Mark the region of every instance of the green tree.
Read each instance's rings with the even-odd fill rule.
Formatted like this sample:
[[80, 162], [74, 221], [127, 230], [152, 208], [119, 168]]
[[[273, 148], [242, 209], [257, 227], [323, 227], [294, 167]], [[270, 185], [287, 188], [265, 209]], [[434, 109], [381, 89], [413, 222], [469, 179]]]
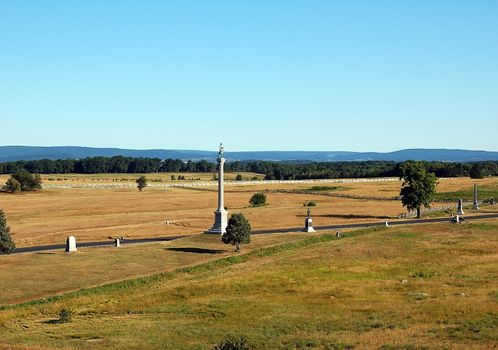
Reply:
[[223, 341], [214, 347], [213, 348], [212, 350], [250, 350], [250, 347], [248, 346], [245, 338], [241, 337], [239, 338], [231, 337]]
[[12, 239], [10, 233], [10, 229], [7, 225], [6, 219], [3, 210], [0, 209], [0, 253], [8, 254], [14, 251], [15, 249], [15, 244]]
[[252, 206], [261, 206], [266, 204], [266, 196], [265, 194], [261, 192], [257, 192], [251, 197], [250, 201], [249, 201]]
[[136, 180], [137, 185], [137, 189], [138, 188], [140, 192], [141, 190], [142, 192], [143, 188], [147, 187], [147, 178], [143, 175]]
[[241, 174], [237, 174], [236, 179], [234, 180], [238, 181], [242, 181], [243, 179], [242, 175]]
[[240, 251], [240, 244], [245, 244], [250, 243], [250, 238], [251, 228], [250, 224], [243, 214], [239, 213], [234, 213], [230, 218], [227, 226], [226, 231], [222, 236], [222, 242], [226, 244], [231, 244], [236, 246], [236, 251]]
[[400, 167], [400, 181], [402, 178], [403, 182], [400, 192], [402, 199], [403, 206], [406, 206], [409, 211], [413, 210], [417, 210], [417, 218], [420, 218], [420, 208], [422, 204], [428, 209], [435, 196], [436, 192], [437, 179], [434, 173], [429, 173], [420, 162], [409, 161], [404, 163]]
[[42, 182], [41, 177], [38, 173], [34, 175], [25, 170], [22, 170], [17, 172], [13, 175], [11, 177], [19, 182], [21, 187], [21, 191], [32, 191], [37, 190], [42, 188], [41, 184]]
[[21, 185], [19, 181], [12, 177], [8, 179], [4, 187], [6, 190], [12, 193], [16, 192], [21, 190]]

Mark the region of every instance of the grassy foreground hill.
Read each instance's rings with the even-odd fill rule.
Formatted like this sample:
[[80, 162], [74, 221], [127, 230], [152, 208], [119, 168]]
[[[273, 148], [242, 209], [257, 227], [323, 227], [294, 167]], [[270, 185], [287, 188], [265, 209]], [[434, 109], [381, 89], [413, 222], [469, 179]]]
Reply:
[[[350, 233], [344, 238], [337, 239], [331, 235], [318, 235], [298, 241], [285, 243], [175, 271], [84, 290], [58, 297], [6, 308], [0, 311], [0, 347], [17, 349], [74, 348], [189, 349], [210, 349], [229, 335], [243, 336], [253, 349], [442, 349], [488, 349], [498, 346], [498, 221], [457, 225], [444, 224], [361, 230]], [[62, 308], [71, 310], [73, 317], [69, 323], [57, 323], [58, 315]]]

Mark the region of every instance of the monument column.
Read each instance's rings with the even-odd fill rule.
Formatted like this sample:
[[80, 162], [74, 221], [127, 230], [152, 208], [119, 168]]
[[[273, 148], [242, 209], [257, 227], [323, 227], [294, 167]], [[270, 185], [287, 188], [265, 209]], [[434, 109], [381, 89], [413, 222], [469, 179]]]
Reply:
[[218, 175], [218, 211], [223, 211], [225, 210], [224, 201], [224, 165], [225, 159], [223, 158], [218, 158], [218, 164], [219, 168]]
[[222, 234], [226, 232], [226, 228], [228, 223], [227, 216], [227, 212], [224, 205], [224, 164], [225, 160], [223, 156], [224, 156], [224, 150], [222, 144], [220, 144], [219, 154], [217, 159], [218, 165], [218, 208], [215, 212], [215, 221], [213, 227], [205, 232], [207, 234]]

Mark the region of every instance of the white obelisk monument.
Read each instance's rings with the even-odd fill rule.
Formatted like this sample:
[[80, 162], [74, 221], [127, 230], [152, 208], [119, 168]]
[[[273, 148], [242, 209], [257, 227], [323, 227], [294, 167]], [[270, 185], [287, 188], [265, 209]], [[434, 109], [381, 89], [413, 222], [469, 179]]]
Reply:
[[227, 222], [228, 224], [227, 216], [227, 212], [224, 205], [224, 164], [225, 160], [223, 156], [224, 156], [224, 148], [220, 142], [220, 148], [217, 160], [219, 168], [218, 179], [218, 208], [215, 212], [215, 221], [213, 227], [204, 233], [208, 234], [222, 234], [226, 232]]

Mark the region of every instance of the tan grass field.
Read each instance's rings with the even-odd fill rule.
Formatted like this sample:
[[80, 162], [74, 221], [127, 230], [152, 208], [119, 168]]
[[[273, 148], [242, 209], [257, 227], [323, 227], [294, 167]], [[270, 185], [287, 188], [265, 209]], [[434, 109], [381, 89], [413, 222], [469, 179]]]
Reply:
[[[129, 173], [110, 174], [104, 173], [106, 174], [47, 174], [41, 175], [44, 184], [65, 185], [94, 183], [98, 184], [107, 183], [134, 183], [139, 176], [144, 175], [148, 179], [149, 183], [155, 183], [180, 184], [198, 181], [213, 181], [213, 173], [155, 173], [139, 174]], [[249, 180], [255, 177], [259, 179], [263, 179], [264, 175], [255, 173], [243, 172], [238, 173], [225, 173], [225, 179], [230, 181], [235, 179], [238, 174], [241, 174], [244, 180]], [[8, 179], [9, 175], [0, 175], [0, 183], [4, 183]], [[179, 175], [185, 176], [185, 180], [172, 180], [170, 176], [174, 176], [177, 179]]]
[[[316, 240], [295, 241], [299, 236], [277, 235], [255, 239], [253, 244], [261, 246], [275, 243], [274, 239], [292, 241], [276, 248], [264, 248], [227, 259], [199, 265], [188, 270], [120, 283], [67, 295], [55, 300], [0, 310], [0, 348], [13, 349], [101, 349], [210, 349], [229, 335], [244, 336], [252, 349], [492, 349], [498, 347], [498, 283], [496, 272], [498, 257], [498, 220], [457, 225], [446, 223], [355, 231], [345, 238], [337, 239], [315, 234]], [[145, 253], [144, 248], [157, 260], [163, 253], [164, 265], [168, 269], [171, 251], [160, 251], [173, 243], [177, 248], [226, 249], [224, 244], [206, 241], [214, 237], [199, 236], [194, 239], [148, 247], [132, 247], [121, 250], [94, 249], [74, 255], [32, 256], [45, 261], [62, 261], [59, 269], [74, 263], [84, 270], [86, 265], [80, 260], [102, 261], [101, 253], [112, 253], [111, 261], [117, 261], [115, 254], [122, 254], [132, 260]], [[64, 308], [69, 309], [74, 315], [69, 323], [57, 323], [59, 311]], [[211, 258], [200, 257], [198, 264]]]
[[[14, 238], [18, 247], [44, 244], [63, 243], [68, 235], [75, 235], [79, 241], [105, 240], [111, 237], [123, 236], [129, 238], [162, 236], [199, 233], [211, 227], [213, 219], [213, 212], [217, 205], [216, 186], [195, 188], [147, 188], [142, 192], [132, 188], [124, 189], [45, 189], [38, 192], [14, 194], [0, 193], [0, 207], [4, 210]], [[332, 197], [320, 194], [286, 193], [275, 192], [281, 190], [300, 190], [309, 189], [315, 185], [338, 186], [332, 193], [361, 196], [392, 197], [398, 195], [401, 182], [397, 181], [365, 182], [313, 184], [265, 184], [247, 185], [227, 184], [225, 202], [230, 212], [241, 212], [247, 216], [255, 230], [264, 229], [298, 227], [302, 226], [306, 213], [303, 203], [313, 201], [318, 205], [311, 210], [315, 226], [360, 222], [383, 221], [397, 218], [398, 214], [406, 212], [399, 201], [386, 201]], [[479, 180], [459, 178], [439, 180], [438, 190], [444, 192], [470, 188], [474, 182], [482, 186], [498, 186], [498, 178]], [[249, 208], [249, 199], [257, 191], [266, 191], [269, 205], [256, 208]], [[78, 182], [99, 178], [110, 182], [117, 174], [96, 175], [66, 175]], [[132, 174], [123, 174], [132, 181], [137, 177]], [[156, 174], [167, 179], [171, 174]], [[227, 178], [234, 178], [236, 174], [229, 174]], [[5, 175], [0, 181], [6, 180]], [[436, 202], [435, 206], [442, 205]]]

